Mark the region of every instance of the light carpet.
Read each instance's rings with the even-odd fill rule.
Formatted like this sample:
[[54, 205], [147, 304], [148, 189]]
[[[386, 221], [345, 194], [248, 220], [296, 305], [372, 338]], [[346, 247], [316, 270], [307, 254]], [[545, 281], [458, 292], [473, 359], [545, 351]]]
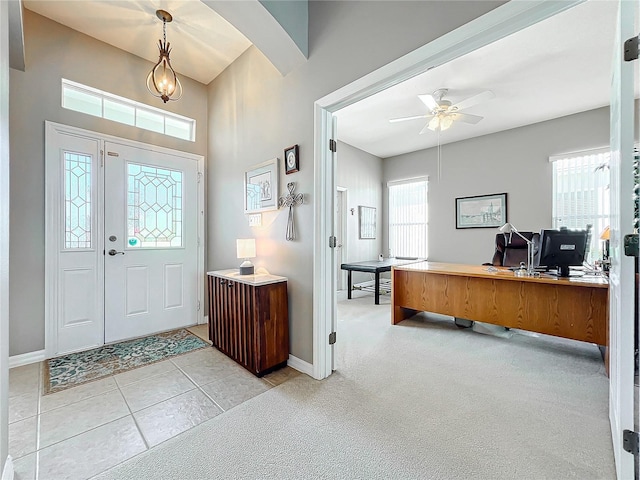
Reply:
[[372, 306], [372, 296], [340, 302], [337, 353], [338, 371], [322, 382], [302, 375], [266, 392], [98, 476], [102, 480], [250, 478], [334, 479], [615, 479], [608, 413], [608, 381], [598, 349], [593, 345], [516, 332], [509, 339], [457, 328], [449, 318], [421, 314], [396, 326], [390, 326], [390, 305]]

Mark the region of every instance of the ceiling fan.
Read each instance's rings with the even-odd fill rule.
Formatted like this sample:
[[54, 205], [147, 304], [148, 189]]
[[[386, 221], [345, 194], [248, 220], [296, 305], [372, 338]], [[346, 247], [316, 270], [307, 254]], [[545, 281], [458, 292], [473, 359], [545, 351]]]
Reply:
[[419, 133], [422, 134], [428, 130], [440, 132], [449, 129], [455, 121], [459, 121], [471, 124], [477, 124], [484, 117], [461, 112], [462, 110], [477, 104], [491, 99], [495, 96], [493, 92], [488, 90], [467, 98], [455, 104], [443, 98], [448, 93], [448, 88], [441, 88], [430, 94], [418, 95], [418, 97], [427, 107], [430, 113], [421, 115], [390, 119], [391, 123], [425, 118], [430, 120]]

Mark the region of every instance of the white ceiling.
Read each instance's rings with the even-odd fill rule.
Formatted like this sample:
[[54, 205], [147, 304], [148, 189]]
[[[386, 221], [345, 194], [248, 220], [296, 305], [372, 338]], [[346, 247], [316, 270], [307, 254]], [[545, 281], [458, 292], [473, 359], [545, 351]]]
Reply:
[[171, 44], [171, 62], [176, 72], [205, 84], [209, 83], [250, 46], [250, 41], [212, 9], [199, 0], [139, 0], [127, 1], [93, 0], [24, 0], [24, 7], [30, 10], [92, 37], [155, 63], [159, 58], [158, 40], [162, 38], [162, 21], [157, 18], [155, 11], [162, 8], [172, 14], [173, 21], [167, 24], [167, 39]]
[[616, 9], [616, 1], [591, 0], [569, 10], [427, 72], [338, 111], [338, 138], [342, 141], [379, 157], [384, 158], [436, 146], [437, 134], [429, 130], [423, 134], [418, 134], [429, 119], [421, 119], [389, 124], [391, 118], [428, 114], [427, 109], [416, 95], [430, 93], [439, 88], [449, 88], [446, 98], [454, 103], [488, 89], [495, 93], [495, 98], [462, 111], [485, 117], [478, 124], [473, 125], [457, 122], [448, 130], [441, 132], [441, 145], [551, 119], [608, 105]]

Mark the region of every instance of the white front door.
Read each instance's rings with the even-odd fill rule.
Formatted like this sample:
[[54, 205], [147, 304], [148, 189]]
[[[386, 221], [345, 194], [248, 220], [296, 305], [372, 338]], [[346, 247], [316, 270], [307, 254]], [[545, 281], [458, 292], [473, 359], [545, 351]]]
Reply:
[[111, 142], [105, 142], [105, 227], [104, 231], [105, 269], [105, 343], [141, 336], [197, 323], [198, 297], [198, 254], [198, 163], [192, 159]]
[[634, 259], [624, 255], [623, 237], [633, 231], [633, 149], [634, 127], [634, 64], [622, 60], [622, 45], [624, 41], [634, 35], [634, 23], [637, 13], [637, 1], [619, 1], [618, 24], [613, 59], [610, 133], [611, 137], [610, 182], [611, 217], [610, 234], [611, 268], [609, 277], [610, 371], [610, 391], [609, 414], [617, 476], [619, 480], [634, 478], [634, 456], [623, 449], [623, 430], [634, 430], [633, 404], [634, 388], [634, 291]]

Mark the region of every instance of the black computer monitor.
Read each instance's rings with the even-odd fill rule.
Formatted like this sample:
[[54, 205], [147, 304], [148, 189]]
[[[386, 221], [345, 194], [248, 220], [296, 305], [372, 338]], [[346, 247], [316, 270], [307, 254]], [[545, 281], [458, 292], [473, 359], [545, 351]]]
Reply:
[[589, 247], [590, 229], [582, 230], [570, 230], [566, 228], [562, 228], [558, 230], [541, 230], [540, 235], [540, 245], [538, 261], [538, 266], [544, 266], [548, 268], [557, 268], [557, 272], [558, 276], [565, 277], [569, 276], [569, 266], [582, 266], [585, 259], [586, 253]]

